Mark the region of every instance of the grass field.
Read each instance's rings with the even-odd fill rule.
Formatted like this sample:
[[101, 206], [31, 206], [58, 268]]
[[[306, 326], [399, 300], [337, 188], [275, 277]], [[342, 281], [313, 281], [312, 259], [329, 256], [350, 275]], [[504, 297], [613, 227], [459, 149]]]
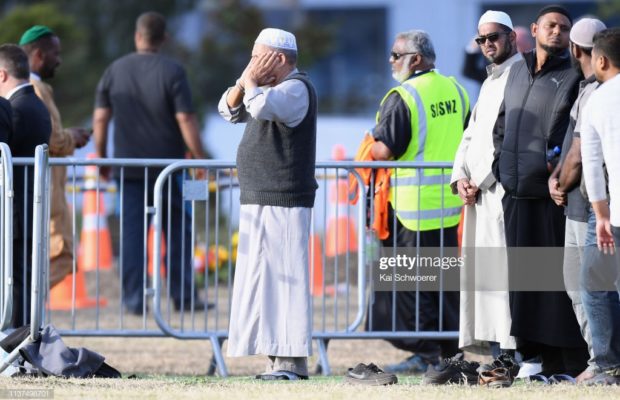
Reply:
[[524, 399], [616, 399], [620, 397], [620, 387], [604, 387], [591, 388], [580, 386], [561, 385], [549, 386], [518, 384], [508, 389], [490, 389], [478, 387], [447, 386], [439, 387], [419, 386], [420, 377], [401, 377], [399, 384], [387, 387], [366, 387], [350, 385], [343, 382], [341, 377], [317, 377], [307, 381], [298, 383], [284, 382], [260, 382], [248, 377], [227, 378], [183, 377], [149, 375], [131, 379], [110, 380], [98, 379], [81, 380], [73, 379], [0, 379], [0, 386], [13, 389], [52, 389], [54, 399], [236, 399], [400, 399], [505, 399], [509, 400]]
[[[620, 399], [620, 387], [599, 387], [595, 388], [565, 385], [543, 386], [539, 384], [518, 383], [507, 389], [493, 389], [457, 386], [430, 387], [420, 385], [420, 376], [399, 376], [399, 384], [387, 387], [365, 387], [344, 383], [342, 377], [347, 368], [359, 362], [374, 362], [381, 365], [403, 358], [407, 355], [381, 340], [331, 341], [329, 348], [330, 364], [335, 374], [329, 377], [313, 376], [309, 381], [297, 382], [260, 382], [251, 377], [256, 373], [262, 372], [265, 361], [262, 357], [232, 358], [226, 359], [231, 378], [205, 377], [211, 353], [209, 343], [205, 341], [182, 341], [170, 339], [138, 338], [63, 338], [68, 345], [74, 347], [86, 347], [105, 356], [107, 362], [123, 372], [123, 379], [110, 379], [0, 378], [0, 389], [52, 389], [54, 399], [171, 399], [175, 400], [196, 399], [372, 399], [510, 399]], [[316, 362], [316, 356], [311, 359], [311, 366]], [[7, 394], [0, 390], [1, 398]]]

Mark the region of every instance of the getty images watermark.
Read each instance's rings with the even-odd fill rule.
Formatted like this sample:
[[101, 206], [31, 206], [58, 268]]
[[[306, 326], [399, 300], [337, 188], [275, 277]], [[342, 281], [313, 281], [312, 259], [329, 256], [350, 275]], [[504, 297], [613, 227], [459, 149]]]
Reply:
[[408, 248], [399, 248], [395, 249], [383, 248], [375, 264], [376, 266], [373, 272], [373, 277], [376, 290], [411, 290], [416, 285], [422, 284], [425, 290], [439, 290], [443, 275], [452, 270], [456, 270], [451, 274], [456, 278], [460, 274], [458, 270], [465, 265], [465, 257], [459, 254], [457, 249], [426, 248], [422, 249]]
[[[410, 248], [382, 248], [373, 258], [372, 278], [375, 290], [382, 291], [441, 291], [584, 291], [615, 291], [620, 269], [620, 254], [606, 255], [594, 247], [482, 247]], [[571, 271], [564, 269], [564, 260], [580, 260]]]
[[0, 389], [0, 399], [50, 399], [54, 398], [54, 393], [53, 389], [29, 388], [18, 388], [12, 389]]

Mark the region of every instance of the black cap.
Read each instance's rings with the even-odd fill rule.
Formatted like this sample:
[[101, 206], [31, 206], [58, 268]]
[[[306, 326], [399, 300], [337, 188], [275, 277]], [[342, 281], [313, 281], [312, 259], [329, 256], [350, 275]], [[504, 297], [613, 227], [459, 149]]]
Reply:
[[560, 5], [550, 5], [542, 8], [539, 12], [536, 19], [537, 21], [541, 17], [549, 13], [558, 13], [563, 15], [567, 17], [572, 25], [573, 21], [571, 16], [568, 10], [562, 6]]

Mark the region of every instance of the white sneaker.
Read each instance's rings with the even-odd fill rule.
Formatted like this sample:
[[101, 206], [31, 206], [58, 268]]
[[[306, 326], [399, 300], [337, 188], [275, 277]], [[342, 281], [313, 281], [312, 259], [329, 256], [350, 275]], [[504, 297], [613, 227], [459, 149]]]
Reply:
[[524, 378], [540, 373], [542, 370], [542, 364], [540, 363], [526, 362], [522, 362], [520, 367], [519, 372], [516, 378], [518, 379], [520, 378]]

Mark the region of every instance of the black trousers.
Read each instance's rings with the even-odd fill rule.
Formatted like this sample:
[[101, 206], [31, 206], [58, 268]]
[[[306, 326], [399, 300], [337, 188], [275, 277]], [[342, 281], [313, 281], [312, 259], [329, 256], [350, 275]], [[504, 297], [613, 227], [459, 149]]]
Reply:
[[[444, 331], [459, 331], [459, 292], [419, 292], [419, 307], [416, 313], [416, 292], [396, 291], [398, 292], [374, 291], [374, 299], [369, 306], [369, 311], [366, 322], [366, 329], [370, 331], [416, 331], [416, 314], [419, 321], [418, 327], [420, 331], [435, 331], [439, 329], [439, 314], [440, 298], [443, 298], [443, 306], [442, 327]], [[396, 236], [394, 236], [393, 219], [393, 211], [390, 206], [389, 212], [390, 236], [382, 242], [382, 247], [416, 247], [419, 243], [419, 247], [440, 247], [442, 234], [444, 247], [457, 247], [457, 227], [446, 228], [442, 230], [420, 231], [418, 244], [418, 232], [409, 230], [396, 219]], [[400, 349], [418, 354], [424, 358], [433, 359], [440, 357], [452, 357], [458, 350], [458, 340], [437, 340], [410, 338], [388, 340], [392, 345]]]
[[14, 238], [13, 243], [13, 302], [11, 323], [11, 327], [17, 328], [30, 323], [30, 297], [32, 269], [32, 238], [30, 237], [25, 239], [26, 249], [25, 259], [24, 256], [24, 238]]
[[[517, 340], [517, 348], [526, 360], [540, 355], [542, 361], [543, 374], [550, 375], [556, 373], [578, 374], [586, 368], [588, 357], [587, 346], [581, 334], [571, 302], [565, 291], [511, 291], [510, 296], [510, 305], [512, 321], [511, 333]], [[511, 248], [536, 247], [562, 247], [564, 242], [565, 219], [562, 208], [555, 205], [550, 198], [542, 199], [516, 199], [509, 195], [505, 195], [503, 201], [505, 228], [507, 245], [511, 254]], [[542, 260], [536, 268], [561, 268], [562, 258], [555, 260]], [[508, 264], [511, 277], [520, 275], [520, 266], [515, 257], [509, 257]], [[552, 267], [551, 262], [559, 263]]]

